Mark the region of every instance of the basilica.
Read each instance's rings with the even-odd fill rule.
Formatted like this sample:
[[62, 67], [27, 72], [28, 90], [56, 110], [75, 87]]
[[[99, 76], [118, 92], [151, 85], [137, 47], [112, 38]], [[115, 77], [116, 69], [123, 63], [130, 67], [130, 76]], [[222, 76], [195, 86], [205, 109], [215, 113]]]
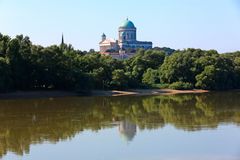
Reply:
[[113, 58], [122, 59], [128, 58], [132, 56], [136, 53], [136, 50], [141, 48], [146, 49], [151, 49], [152, 47], [152, 42], [138, 41], [137, 40], [137, 29], [134, 24], [133, 22], [128, 19], [126, 19], [120, 26], [118, 30], [118, 40], [110, 39], [112, 38], [107, 38], [105, 34], [103, 33], [101, 42], [99, 44], [100, 50], [100, 54], [103, 54], [112, 56]]

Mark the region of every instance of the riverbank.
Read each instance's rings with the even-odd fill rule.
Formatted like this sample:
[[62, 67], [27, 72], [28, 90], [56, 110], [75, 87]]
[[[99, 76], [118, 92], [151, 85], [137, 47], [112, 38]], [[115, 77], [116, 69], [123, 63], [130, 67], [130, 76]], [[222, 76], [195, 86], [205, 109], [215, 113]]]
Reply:
[[182, 94], [187, 94], [202, 93], [206, 93], [210, 91], [206, 90], [182, 90], [164, 89], [133, 89], [135, 90], [120, 91], [116, 90], [108, 91], [92, 91], [92, 95], [95, 96], [130, 96], [130, 95], [134, 96], [138, 96], [155, 95], [165, 95]]
[[8, 93], [1, 93], [0, 95], [0, 99], [24, 99], [43, 98], [49, 98], [68, 97], [87, 96], [137, 96], [156, 95], [167, 95], [180, 94], [184, 94], [205, 93], [210, 91], [204, 90], [182, 90], [162, 89], [135, 89], [133, 90], [122, 91], [116, 90], [111, 90], [107, 91], [103, 90], [94, 90], [86, 94], [85, 93], [81, 93], [62, 91], [20, 91]]

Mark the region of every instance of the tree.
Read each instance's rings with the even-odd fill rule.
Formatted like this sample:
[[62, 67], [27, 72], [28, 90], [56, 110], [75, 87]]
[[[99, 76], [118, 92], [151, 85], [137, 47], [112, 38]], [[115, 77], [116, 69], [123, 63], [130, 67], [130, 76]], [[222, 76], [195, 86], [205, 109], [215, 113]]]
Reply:
[[94, 83], [94, 87], [98, 89], [104, 89], [105, 85], [105, 79], [106, 75], [105, 74], [106, 72], [103, 67], [99, 67], [101, 68], [95, 69], [93, 70], [91, 74], [94, 82], [92, 83]]
[[14, 88], [25, 89], [23, 82], [23, 77], [25, 76], [23, 67], [24, 63], [22, 57], [19, 52], [20, 48], [20, 44], [18, 40], [19, 39], [13, 39], [9, 42], [8, 47], [6, 54], [7, 58], [8, 59], [10, 63], [11, 71], [12, 75], [11, 76], [14, 84]]
[[154, 70], [150, 68], [148, 69], [147, 70], [144, 74], [143, 77], [142, 81], [143, 83], [144, 84], [149, 86], [153, 86], [152, 85], [160, 83], [159, 74], [158, 75], [158, 70]]
[[237, 56], [234, 60], [234, 67], [235, 65], [234, 69], [235, 83], [235, 88], [240, 88], [240, 55], [238, 58]]
[[189, 49], [181, 51], [177, 51], [171, 55], [166, 58], [164, 62], [159, 71], [160, 73], [160, 78], [162, 83], [167, 83], [169, 84], [177, 82], [183, 82], [190, 83], [195, 86], [196, 80], [196, 76], [201, 73], [202, 73], [206, 66], [211, 65], [215, 65], [219, 56], [219, 55], [216, 51], [212, 50], [208, 51], [204, 51], [199, 49]]
[[234, 87], [234, 66], [232, 61], [231, 60], [224, 57], [219, 57], [216, 59], [216, 63], [212, 65], [206, 66], [203, 72], [196, 76], [196, 81], [197, 79], [196, 86], [196, 87], [204, 89], [210, 89], [219, 90], [226, 89], [230, 89]]
[[0, 92], [6, 92], [10, 90], [12, 86], [11, 75], [11, 71], [9, 63], [5, 58], [0, 57], [0, 74], [1, 72], [0, 79]]
[[135, 83], [137, 86], [141, 86], [144, 72], [146, 72], [149, 68], [153, 69], [157, 69], [163, 64], [165, 57], [165, 53], [161, 51], [155, 50], [148, 50], [146, 51], [141, 49], [139, 50], [138, 50], [135, 56], [130, 59], [126, 61], [126, 70], [130, 72], [131, 72], [132, 76], [134, 79]]
[[4, 55], [5, 57], [7, 50], [8, 44], [10, 40], [10, 37], [5, 35], [2, 35], [0, 32], [0, 54]]
[[112, 74], [112, 77], [111, 86], [116, 89], [126, 89], [128, 86], [128, 79], [127, 75], [126, 75], [124, 70], [120, 69], [116, 69], [118, 70], [114, 70]]
[[211, 65], [210, 66], [206, 66], [203, 72], [200, 74], [196, 76], [197, 84], [196, 82], [196, 87], [204, 89], [216, 89], [216, 77], [217, 71], [215, 67], [216, 66]]

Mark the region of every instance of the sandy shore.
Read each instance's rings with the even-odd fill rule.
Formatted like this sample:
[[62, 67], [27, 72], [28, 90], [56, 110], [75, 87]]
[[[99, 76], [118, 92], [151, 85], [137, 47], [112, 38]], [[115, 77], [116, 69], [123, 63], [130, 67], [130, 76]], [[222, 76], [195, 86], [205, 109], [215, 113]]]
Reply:
[[182, 90], [164, 89], [133, 89], [135, 90], [121, 91], [116, 90], [108, 91], [92, 91], [92, 95], [95, 96], [124, 96], [133, 95], [137, 96], [152, 95], [165, 95], [182, 94], [187, 94], [202, 93], [206, 93], [210, 91], [206, 90]]
[[89, 94], [71, 92], [61, 91], [20, 91], [8, 93], [1, 93], [0, 95], [0, 99], [23, 99], [42, 98], [48, 98], [67, 97], [86, 96], [134, 96], [153, 95], [164, 95], [181, 94], [185, 94], [190, 93], [188, 94], [199, 93], [205, 93], [209, 91], [205, 90], [181, 90], [163, 89], [136, 89], [132, 90], [125, 91], [113, 90], [106, 91], [98, 90], [94, 90], [90, 92], [89, 93]]

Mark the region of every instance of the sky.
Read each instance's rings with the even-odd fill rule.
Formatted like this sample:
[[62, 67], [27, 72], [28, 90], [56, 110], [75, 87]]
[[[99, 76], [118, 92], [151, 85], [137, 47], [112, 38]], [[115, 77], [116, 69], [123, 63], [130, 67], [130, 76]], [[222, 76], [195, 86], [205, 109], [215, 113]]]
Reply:
[[134, 23], [137, 28], [138, 40], [148, 41], [152, 41], [154, 46], [164, 47], [168, 47], [176, 49], [193, 48], [199, 48], [207, 50], [214, 49], [222, 53], [240, 50], [240, 0], [37, 0], [0, 0], [0, 32], [14, 37], [17, 35], [22, 34], [30, 37], [32, 42], [40, 45], [47, 46], [60, 43], [62, 33], [64, 34], [65, 42], [73, 45], [76, 49], [85, 50], [94, 49], [99, 50], [98, 45], [103, 32], [110, 38], [117, 39], [118, 29], [120, 25], [127, 17]]

